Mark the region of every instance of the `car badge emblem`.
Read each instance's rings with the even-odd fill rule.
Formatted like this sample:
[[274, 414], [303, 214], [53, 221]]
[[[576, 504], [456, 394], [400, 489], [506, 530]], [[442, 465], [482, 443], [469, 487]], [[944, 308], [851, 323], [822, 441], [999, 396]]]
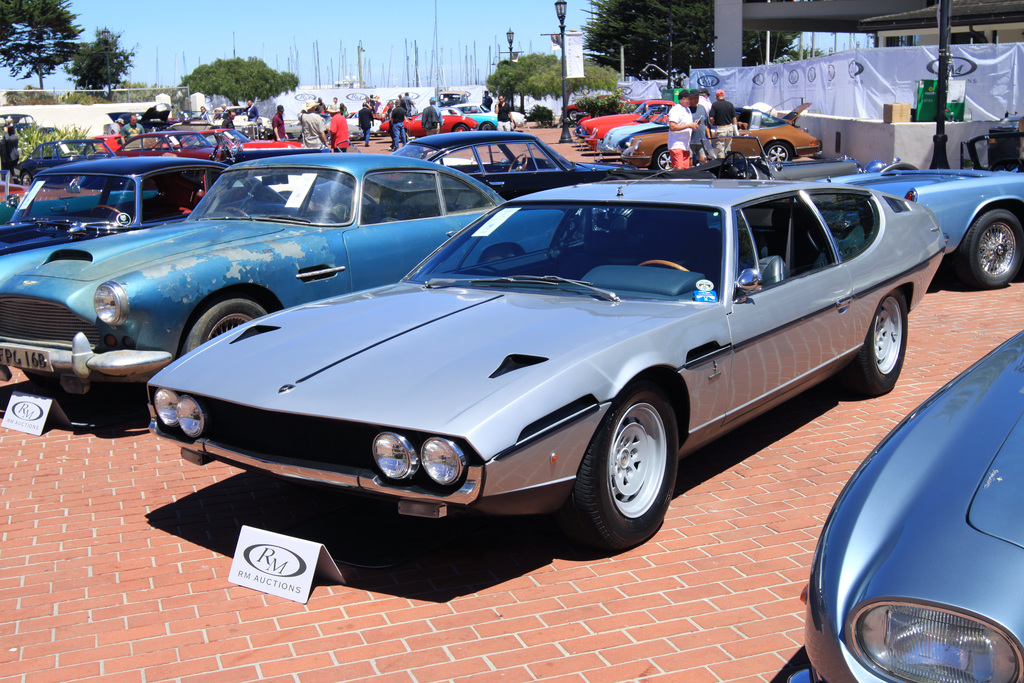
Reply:
[[132, 219], [131, 215], [124, 212], [120, 212], [116, 217], [116, 221], [119, 226], [127, 226], [131, 223]]
[[710, 291], [714, 288], [714, 284], [709, 280], [705, 279], [701, 279], [695, 285], [698, 290], [703, 291]]
[[278, 392], [280, 394], [288, 393], [296, 387], [292, 384], [286, 384], [279, 389]]

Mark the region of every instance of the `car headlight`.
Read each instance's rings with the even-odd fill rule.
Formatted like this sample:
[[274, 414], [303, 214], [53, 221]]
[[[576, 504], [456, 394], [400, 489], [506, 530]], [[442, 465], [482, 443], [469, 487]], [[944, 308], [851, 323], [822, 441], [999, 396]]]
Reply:
[[392, 479], [408, 479], [417, 471], [419, 462], [416, 450], [405, 437], [391, 432], [383, 432], [374, 439], [373, 446], [373, 457], [378, 466], [386, 476]]
[[94, 309], [100, 321], [112, 326], [118, 326], [126, 321], [129, 309], [128, 295], [120, 284], [112, 281], [108, 281], [100, 285], [94, 293]]
[[178, 401], [176, 409], [178, 423], [183, 432], [188, 436], [192, 438], [196, 438], [201, 435], [206, 426], [207, 418], [204, 410], [197, 400], [189, 396], [185, 395]]
[[178, 423], [177, 409], [179, 398], [176, 393], [168, 389], [160, 388], [155, 392], [153, 401], [155, 411], [160, 421], [167, 426], [176, 426]]
[[912, 604], [887, 602], [871, 604], [858, 611], [852, 622], [856, 653], [869, 666], [899, 680], [915, 683], [937, 683], [951, 681], [962, 683], [1006, 683], [1017, 680], [1020, 663], [1020, 652], [1003, 631], [974, 617], [952, 611]]
[[623, 154], [628, 155], [635, 153], [637, 146], [637, 141], [632, 136], [623, 141], [624, 149]]
[[422, 464], [429, 477], [439, 484], [446, 485], [453, 483], [460, 477], [466, 462], [465, 457], [461, 449], [452, 442], [441, 438], [433, 437], [426, 440], [422, 447]]

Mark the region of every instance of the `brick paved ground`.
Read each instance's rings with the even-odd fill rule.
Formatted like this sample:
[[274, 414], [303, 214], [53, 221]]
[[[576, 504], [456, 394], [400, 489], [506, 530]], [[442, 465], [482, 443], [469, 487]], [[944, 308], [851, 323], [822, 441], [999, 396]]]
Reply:
[[[788, 662], [801, 658], [802, 607], [798, 599], [820, 527], [843, 483], [874, 444], [921, 400], [1023, 326], [1024, 284], [993, 292], [967, 292], [942, 282], [911, 315], [907, 363], [895, 391], [877, 400], [856, 400], [826, 385], [803, 395], [684, 461], [666, 524], [650, 543], [610, 558], [568, 545], [544, 518], [490, 520], [441, 526], [436, 534], [424, 532], [424, 520], [397, 520], [364, 503], [344, 504], [328, 493], [284, 484], [215, 463], [204, 468], [181, 463], [177, 450], [149, 435], [142, 416], [94, 429], [52, 429], [39, 438], [0, 429], [0, 681], [252, 681], [527, 681], [781, 681]], [[306, 530], [330, 536], [333, 555], [368, 566], [411, 554], [412, 559], [389, 569], [343, 565], [347, 585], [316, 586], [306, 606], [233, 585], [226, 580], [241, 524], [282, 531]], [[117, 401], [116, 411], [131, 410], [133, 396], [100, 392], [66, 406], [73, 415]], [[0, 386], [0, 406], [6, 406], [11, 390], [34, 390], [18, 376]], [[421, 547], [437, 535], [437, 547]]]

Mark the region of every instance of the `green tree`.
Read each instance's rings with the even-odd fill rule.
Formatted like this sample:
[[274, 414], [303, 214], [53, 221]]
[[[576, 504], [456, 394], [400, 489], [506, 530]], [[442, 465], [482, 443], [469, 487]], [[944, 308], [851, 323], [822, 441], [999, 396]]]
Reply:
[[[487, 83], [489, 89], [510, 99], [515, 94], [520, 95], [520, 110], [524, 109], [526, 96], [538, 99], [549, 97], [561, 98], [562, 92], [561, 67], [560, 57], [554, 54], [534, 53], [521, 56], [514, 64], [503, 60], [488, 78]], [[569, 94], [594, 90], [614, 90], [617, 85], [618, 76], [616, 71], [590, 62], [584, 62], [584, 77], [566, 79]]]
[[261, 100], [274, 98], [281, 94], [295, 89], [298, 85], [298, 78], [295, 74], [275, 71], [258, 58], [247, 58], [219, 59], [210, 64], [200, 65], [189, 74], [182, 79], [182, 85], [188, 87], [191, 92], [201, 92], [208, 95], [214, 94], [223, 96], [236, 103], [248, 99]]
[[[584, 47], [596, 63], [617, 69], [620, 63], [620, 47], [624, 47], [626, 75], [639, 78], [661, 75], [669, 70], [669, 6], [672, 13], [672, 70], [678, 74], [693, 68], [706, 68], [714, 65], [713, 35], [714, 0], [594, 0], [593, 18], [584, 27]], [[764, 63], [764, 33], [744, 32], [744, 66]], [[788, 56], [792, 59], [796, 56], [792, 44], [798, 34], [772, 32], [772, 62]]]
[[4, 26], [0, 31], [0, 65], [9, 69], [13, 77], [20, 78], [38, 77], [39, 87], [43, 89], [43, 78], [55, 72], [57, 68], [69, 62], [78, 51], [79, 45], [76, 41], [82, 30], [73, 23], [78, 17], [69, 10], [69, 0], [0, 0], [0, 14], [3, 18], [0, 22]]
[[[80, 43], [78, 52], [73, 56], [71, 62], [66, 68], [67, 73], [72, 77], [76, 88], [87, 90], [105, 90], [108, 84], [117, 84], [126, 76], [132, 67], [135, 51], [123, 49], [120, 44], [121, 34], [110, 33], [109, 46], [103, 38], [101, 29], [96, 29], [94, 41]], [[108, 76], [108, 56], [109, 58], [109, 81]]]

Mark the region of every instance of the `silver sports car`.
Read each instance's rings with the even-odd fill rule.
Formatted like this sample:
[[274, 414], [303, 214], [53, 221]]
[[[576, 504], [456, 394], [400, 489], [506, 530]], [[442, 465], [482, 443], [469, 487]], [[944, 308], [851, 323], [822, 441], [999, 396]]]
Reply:
[[1024, 476], [1024, 336], [1022, 332], [999, 347], [917, 408], [865, 460], [840, 495], [819, 539], [807, 595], [806, 649], [814, 669], [797, 672], [790, 681], [841, 683], [1013, 683], [1024, 677], [1024, 596], [1019, 586], [1024, 565], [1024, 527], [1020, 513]]
[[401, 513], [437, 517], [458, 511], [504, 514], [554, 513], [571, 538], [614, 550], [641, 543], [657, 531], [670, 502], [680, 457], [831, 375], [843, 373], [854, 388], [869, 396], [888, 392], [901, 372], [907, 340], [907, 312], [922, 299], [942, 256], [943, 236], [931, 211], [902, 199], [859, 188], [811, 183], [652, 180], [581, 185], [529, 195], [492, 211], [453, 237], [399, 284], [300, 306], [237, 328], [163, 370], [149, 385], [154, 432], [181, 443], [184, 459], [201, 464], [213, 459], [287, 478], [395, 500]]

